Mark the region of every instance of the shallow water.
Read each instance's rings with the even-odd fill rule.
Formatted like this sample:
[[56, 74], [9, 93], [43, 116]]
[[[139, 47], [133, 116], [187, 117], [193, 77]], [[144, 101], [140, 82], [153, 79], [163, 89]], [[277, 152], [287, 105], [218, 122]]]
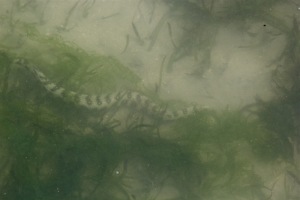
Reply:
[[[176, 1], [138, 0], [70, 0], [66, 1], [52, 0], [0, 0], [1, 27], [0, 32], [1, 68], [1, 125], [3, 142], [0, 155], [4, 162], [0, 166], [0, 189], [3, 199], [21, 199], [26, 196], [31, 199], [230, 199], [299, 199], [300, 162], [299, 141], [299, 82], [298, 67], [300, 62], [299, 53], [299, 3], [295, 1], [266, 0], [260, 1], [214, 1], [180, 0]], [[32, 74], [14, 63], [14, 59], [22, 57], [32, 63], [52, 82], [63, 88], [83, 94], [94, 94], [111, 93], [122, 90], [138, 91], [164, 108], [182, 109], [187, 106], [198, 106], [204, 109], [174, 121], [163, 122], [135, 105], [125, 106], [110, 106], [104, 111], [86, 109], [62, 99], [53, 97]]]

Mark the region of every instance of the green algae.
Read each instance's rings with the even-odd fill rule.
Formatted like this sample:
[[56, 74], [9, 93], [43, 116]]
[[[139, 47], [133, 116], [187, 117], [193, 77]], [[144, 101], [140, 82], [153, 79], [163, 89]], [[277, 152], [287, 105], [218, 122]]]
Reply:
[[[5, 163], [1, 165], [1, 199], [93, 199], [97, 198], [106, 199], [130, 199], [136, 197], [151, 195], [152, 190], [148, 183], [152, 182], [158, 187], [163, 187], [166, 183], [179, 191], [179, 196], [188, 199], [192, 195], [197, 195], [197, 188], [201, 182], [201, 163], [193, 153], [175, 142], [158, 137], [156, 125], [146, 126], [142, 129], [134, 126], [118, 133], [111, 124], [99, 122], [95, 124], [88, 121], [89, 116], [93, 116], [92, 111], [81, 109], [55, 98], [51, 97], [31, 74], [22, 68], [16, 68], [14, 60], [20, 56], [3, 51], [1, 55], [1, 87], [0, 116], [1, 160]], [[134, 178], [138, 180], [142, 186], [141, 191], [130, 191], [131, 185], [129, 180]], [[135, 164], [140, 165], [141, 174], [135, 174]], [[121, 165], [123, 169], [121, 176], [117, 170]], [[93, 133], [86, 133], [86, 129], [91, 129]], [[126, 171], [130, 167], [134, 173]]]
[[[45, 36], [35, 30], [34, 26], [15, 22], [14, 27], [28, 36], [25, 49], [16, 50], [10, 45], [1, 45], [0, 63], [1, 87], [0, 110], [0, 136], [1, 146], [0, 183], [1, 199], [7, 200], [26, 199], [154, 199], [153, 190], [165, 186], [175, 188], [178, 193], [176, 199], [230, 198], [233, 194], [236, 198], [268, 199], [268, 195], [263, 192], [265, 188], [264, 182], [253, 168], [253, 161], [274, 162], [279, 158], [292, 162], [292, 147], [288, 138], [297, 138], [297, 127], [295, 123], [299, 99], [299, 79], [295, 78], [291, 88], [284, 85], [278, 85], [283, 97], [271, 102], [258, 102], [259, 111], [257, 113], [258, 119], [250, 119], [239, 111], [229, 111], [219, 112], [208, 110], [199, 111], [193, 115], [170, 124], [170, 129], [166, 132], [173, 137], [165, 138], [158, 124], [135, 124], [121, 131], [116, 131], [114, 123], [90, 123], [87, 117], [95, 115], [90, 111], [83, 110], [53, 97], [44, 90], [28, 73], [14, 69], [13, 60], [19, 57], [28, 59], [39, 67], [48, 76], [63, 84], [67, 88], [77, 91], [84, 90], [92, 85], [93, 92], [111, 92], [123, 85], [124, 89], [136, 88], [141, 80], [113, 57], [97, 55], [85, 52], [74, 44], [67, 42], [56, 36]], [[298, 46], [293, 46], [294, 51], [287, 51], [283, 56], [288, 58], [292, 74], [296, 74], [299, 64], [296, 58]], [[247, 11], [251, 13], [253, 9], [250, 5]], [[289, 44], [298, 45], [294, 41]], [[139, 187], [139, 191], [133, 189]], [[136, 182], [132, 183], [133, 178]]]
[[[115, 170], [120, 164], [134, 162], [143, 166], [143, 177], [135, 177], [145, 180], [157, 179], [159, 185], [165, 177], [176, 182], [180, 181], [181, 185], [174, 185], [182, 190], [182, 185], [186, 186], [182, 196], [189, 194], [191, 187], [191, 181], [197, 173], [202, 173], [200, 163], [189, 151], [177, 144], [162, 138], [157, 137], [152, 131], [135, 129], [128, 130], [123, 133], [117, 133], [110, 128], [104, 126], [96, 130], [98, 134], [92, 135], [81, 135], [66, 128], [67, 126], [66, 120], [61, 120], [55, 115], [51, 115], [51, 109], [47, 115], [44, 109], [40, 115], [40, 109], [15, 100], [13, 103], [2, 102], [1, 116], [1, 140], [5, 145], [1, 147], [1, 151], [7, 150], [9, 154], [3, 156], [2, 160], [9, 162], [8, 171], [1, 183], [2, 199], [74, 199], [80, 199], [84, 196], [90, 199], [96, 198], [129, 199], [130, 194], [125, 187], [127, 172], [123, 172], [124, 177], [115, 175]], [[200, 184], [200, 179], [193, 183]], [[119, 197], [113, 196], [117, 193]]]
[[[6, 192], [2, 199], [19, 199], [23, 198], [34, 199], [83, 199], [105, 198], [116, 199], [147, 198], [153, 195], [153, 187], [161, 187], [168, 186], [176, 189], [178, 198], [183, 199], [197, 199], [201, 196], [207, 196], [218, 195], [213, 192], [221, 186], [225, 190], [230, 190], [238, 196], [241, 190], [253, 189], [258, 191], [262, 190], [262, 182], [253, 171], [249, 169], [249, 160], [241, 159], [240, 151], [245, 152], [249, 151], [243, 142], [249, 142], [255, 134], [263, 132], [255, 123], [250, 122], [239, 113], [227, 112], [221, 114], [208, 110], [201, 111], [187, 118], [181, 119], [170, 126], [175, 128], [169, 134], [174, 135], [169, 139], [160, 136], [158, 124], [136, 124], [120, 132], [115, 130], [111, 123], [90, 123], [87, 119], [91, 112], [83, 111], [75, 106], [64, 103], [48, 94], [40, 95], [44, 89], [35, 81], [28, 81], [30, 74], [23, 73], [21, 68], [20, 75], [16, 69], [15, 74], [8, 72], [8, 77], [15, 76], [19, 79], [10, 79], [19, 83], [23, 81], [28, 84], [10, 84], [5, 93], [1, 93], [1, 140], [4, 144], [0, 152], [8, 152], [2, 156], [6, 164], [2, 180], [1, 190]], [[4, 53], [2, 57], [4, 65], [13, 66], [14, 57]], [[132, 190], [135, 186], [131, 179], [135, 180], [139, 186], [138, 190]], [[92, 134], [86, 133], [86, 129], [92, 129]], [[239, 184], [244, 181], [250, 184]], [[250, 182], [256, 185], [254, 189]], [[223, 182], [215, 185], [219, 181]]]
[[[32, 76], [21, 70], [7, 70], [13, 67], [14, 54], [2, 52], [1, 65], [2, 85], [1, 102], [0, 116], [1, 142], [1, 149], [3, 161], [1, 179], [1, 191], [5, 191], [2, 199], [104, 199], [144, 199], [152, 197], [154, 188], [172, 187], [178, 192], [177, 199], [198, 199], [202, 197], [217, 197], [229, 195], [240, 197], [253, 195], [257, 198], [267, 198], [263, 192], [264, 184], [262, 180], [251, 167], [253, 160], [263, 158], [264, 162], [276, 160], [282, 153], [282, 137], [274, 137], [274, 131], [264, 125], [265, 121], [250, 120], [239, 111], [225, 111], [220, 113], [210, 110], [204, 110], [170, 124], [171, 129], [167, 134], [173, 136], [169, 139], [164, 137], [157, 124], [135, 124], [121, 131], [116, 131], [113, 124], [107, 123], [91, 123], [86, 119], [92, 115], [91, 111], [82, 110], [59, 99], [53, 98], [38, 84], [36, 80], [28, 81]], [[92, 129], [92, 135], [85, 130]], [[20, 84], [11, 84], [15, 82]]]

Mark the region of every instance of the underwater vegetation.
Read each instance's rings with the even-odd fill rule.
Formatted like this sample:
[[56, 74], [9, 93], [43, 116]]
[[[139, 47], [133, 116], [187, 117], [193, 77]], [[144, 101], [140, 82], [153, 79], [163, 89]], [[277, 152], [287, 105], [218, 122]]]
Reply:
[[[190, 181], [194, 179], [199, 174], [194, 186], [200, 183], [200, 163], [186, 150], [175, 143], [160, 138], [154, 137], [152, 131], [128, 130], [124, 133], [118, 134], [108, 127], [98, 127], [96, 135], [80, 135], [65, 128], [67, 125], [55, 116], [47, 115], [45, 111], [39, 115], [39, 110], [22, 104], [18, 109], [14, 106], [22, 103], [15, 101], [11, 104], [1, 102], [1, 124], [1, 199], [110, 199], [131, 199], [131, 196], [148, 195], [147, 190], [164, 185], [165, 180], [170, 181], [172, 185], [178, 181], [183, 194], [189, 196], [192, 189]], [[136, 164], [140, 165], [137, 173], [142, 173], [142, 178], [135, 174], [130, 175], [129, 168]], [[141, 179], [138, 183], [138, 187], [143, 187], [138, 191], [129, 192], [137, 185], [129, 184], [132, 178]], [[174, 186], [179, 188], [179, 184]]]
[[[92, 82], [95, 72], [83, 68], [96, 64], [101, 65], [100, 80], [109, 80], [102, 84], [101, 92], [116, 89], [114, 76], [125, 76], [129, 81], [126, 87], [132, 87], [139, 79], [113, 58], [88, 54], [74, 45], [63, 41], [59, 38], [43, 36], [30, 27], [21, 25], [19, 28], [26, 32], [30, 39], [26, 48], [30, 47], [31, 51], [20, 49], [17, 53], [7, 46], [1, 50], [0, 59], [1, 91], [0, 106], [1, 174], [0, 183], [1, 199], [145, 199], [157, 197], [165, 185], [177, 191], [176, 198], [187, 199], [196, 198], [203, 173], [201, 169], [201, 162], [193, 153], [176, 142], [170, 141], [159, 136], [157, 124], [133, 124], [124, 130], [118, 132], [115, 128], [119, 125], [114, 120], [103, 122], [101, 113], [88, 110], [54, 97], [46, 91], [40, 83], [26, 69], [16, 65], [14, 61], [19, 57], [25, 57], [43, 66], [50, 76], [56, 77], [56, 81], [68, 88], [79, 90], [88, 80]], [[126, 81], [121, 78], [121, 85], [125, 85]], [[42, 52], [44, 56], [36, 56]], [[37, 40], [39, 45], [35, 46]]]
[[[242, 188], [249, 193], [264, 196], [261, 191], [263, 184], [257, 174], [249, 168], [244, 168], [249, 162], [240, 158], [237, 148], [241, 143], [250, 141], [253, 133], [260, 133], [257, 124], [250, 123], [238, 113], [230, 113], [220, 114], [207, 110], [196, 113], [188, 118], [180, 119], [168, 133], [170, 138], [163, 135], [167, 134], [160, 131], [160, 125], [155, 123], [135, 123], [120, 131], [115, 121], [90, 120], [102, 115], [89, 110], [83, 109], [51, 96], [24, 68], [19, 68], [14, 64], [15, 54], [2, 50], [0, 57], [1, 69], [1, 105], [0, 109], [1, 151], [1, 199], [134, 199], [140, 199], [159, 198], [160, 193], [169, 188], [173, 192], [171, 196], [175, 199], [200, 199], [206, 196], [223, 196], [228, 190], [237, 195], [245, 195], [245, 191], [240, 194]], [[82, 54], [75, 51], [70, 47], [61, 49], [54, 52], [62, 51], [62, 58], [66, 54]], [[85, 62], [83, 55], [73, 55], [80, 58]], [[82, 73], [81, 77], [90, 75]], [[221, 193], [215, 193], [216, 188]], [[43, 66], [48, 66], [46, 61]], [[73, 51], [65, 50], [69, 48]]]
[[[105, 118], [105, 113], [86, 109], [54, 97], [25, 69], [14, 64], [15, 59], [23, 57], [39, 65], [44, 72], [59, 85], [71, 90], [90, 93], [103, 93], [123, 89], [133, 89], [152, 95], [150, 91], [144, 91], [140, 78], [115, 58], [86, 52], [75, 44], [66, 41], [57, 36], [46, 36], [38, 32], [34, 25], [12, 20], [5, 16], [1, 18], [1, 25], [8, 28], [8, 34], [1, 37], [0, 45], [0, 199], [7, 200], [28, 199], [63, 200], [124, 199], [128, 200], [149, 199], [229, 199], [233, 196], [237, 199], [268, 199], [272, 197], [273, 188], [268, 186], [262, 176], [257, 171], [256, 163], [272, 164], [282, 160], [295, 166], [287, 171], [299, 182], [299, 167], [295, 149], [299, 148], [299, 97], [299, 32], [297, 19], [293, 19], [292, 27], [284, 30], [289, 36], [285, 50], [279, 59], [282, 64], [273, 73], [274, 88], [278, 90], [278, 98], [268, 102], [258, 99], [255, 105], [250, 106], [254, 111], [245, 108], [235, 111], [228, 110], [218, 111], [206, 109], [198, 111], [189, 116], [165, 123], [155, 119], [151, 121], [141, 120], [132, 121], [121, 128], [118, 120], [111, 117]], [[187, 33], [192, 35], [182, 37], [190, 41], [174, 42], [175, 50], [169, 61], [168, 69], [172, 69], [172, 63], [187, 55], [202, 49], [201, 45], [208, 48], [204, 52], [208, 68], [210, 50], [221, 17], [214, 12], [215, 1], [172, 1], [165, 1], [177, 9], [182, 9], [186, 20], [190, 21]], [[244, 18], [261, 17], [268, 7], [281, 1], [239, 1], [231, 1], [226, 15], [229, 19], [234, 15], [241, 15], [232, 11], [242, 11]], [[213, 21], [212, 25], [204, 25], [199, 16], [207, 18]], [[277, 21], [279, 29], [289, 27], [271, 17], [272, 21]], [[129, 110], [129, 119], [135, 111]], [[27, 6], [18, 4], [20, 9]], [[209, 35], [211, 40], [205, 40]], [[207, 68], [202, 68], [203, 74]]]
[[[41, 95], [43, 89], [33, 81], [28, 81], [25, 73], [16, 75], [18, 84], [1, 83], [3, 89], [1, 95], [0, 123], [1, 136], [1, 195], [1, 199], [142, 199], [155, 198], [166, 187], [170, 187], [176, 190], [176, 199], [200, 199], [206, 196], [224, 196], [225, 191], [229, 190], [237, 196], [254, 193], [260, 197], [264, 196], [261, 190], [263, 185], [261, 180], [248, 165], [250, 161], [242, 159], [239, 152], [245, 148], [243, 144], [253, 139], [252, 133], [259, 133], [263, 132], [257, 124], [250, 123], [238, 113], [227, 112], [220, 115], [211, 111], [200, 112], [188, 118], [179, 120], [170, 133], [173, 136], [169, 139], [162, 137], [156, 124], [137, 124], [120, 132], [115, 130], [114, 124], [90, 123], [86, 119], [91, 113], [83, 111], [72, 105], [65, 105], [58, 99], [52, 99], [47, 94]], [[8, 80], [13, 74], [5, 72], [11, 64], [13, 57], [6, 53], [2, 52], [1, 57], [1, 77], [10, 76], [2, 80]], [[86, 129], [93, 129], [93, 134], [88, 133]], [[30, 82], [27, 84], [20, 84], [21, 81]], [[74, 116], [74, 111], [81, 113]]]
[[292, 28], [288, 32], [288, 41], [282, 54], [278, 60], [282, 63], [275, 70], [272, 76], [274, 87], [278, 94], [278, 98], [269, 102], [258, 101], [258, 107], [260, 108], [257, 113], [260, 119], [265, 122], [268, 129], [271, 130], [274, 138], [279, 138], [280, 143], [277, 143], [278, 149], [283, 149], [276, 154], [281, 154], [281, 156], [290, 161], [293, 165], [293, 169], [288, 171], [293, 177], [296, 182], [299, 183], [300, 179], [299, 145], [300, 139], [300, 128], [299, 124], [300, 118], [300, 114], [299, 110], [300, 106], [300, 97], [299, 93], [300, 89], [300, 57], [299, 59], [300, 47], [299, 40], [300, 38], [298, 22], [296, 18], [293, 18]]
[[[211, 69], [211, 59], [213, 51], [213, 48], [216, 44], [216, 38], [220, 28], [229, 27], [234, 28], [244, 34], [248, 34], [251, 36], [249, 29], [249, 24], [258, 22], [270, 27], [279, 32], [268, 32], [269, 36], [276, 34], [286, 34], [289, 29], [288, 23], [274, 12], [276, 6], [286, 3], [288, 4], [293, 2], [278, 0], [256, 0], [252, 1], [242, 0], [216, 1], [218, 0], [178, 0], [174, 1], [170, 0], [165, 0], [164, 3], [169, 7], [168, 16], [165, 20], [164, 26], [157, 24], [157, 32], [164, 27], [168, 27], [170, 37], [174, 48], [170, 55], [167, 59], [165, 68], [167, 72], [171, 72], [178, 62], [189, 57], [193, 58], [195, 67], [191, 72], [194, 77], [203, 78], [207, 70]], [[178, 29], [182, 31], [174, 32], [172, 28], [173, 24], [180, 24]]]

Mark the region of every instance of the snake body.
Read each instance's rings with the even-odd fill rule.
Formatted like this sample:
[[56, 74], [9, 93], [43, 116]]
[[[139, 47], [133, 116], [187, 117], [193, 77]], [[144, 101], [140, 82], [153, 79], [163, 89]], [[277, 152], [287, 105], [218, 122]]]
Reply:
[[164, 120], [174, 120], [180, 118], [185, 117], [194, 113], [200, 109], [196, 106], [186, 107], [182, 109], [172, 110], [164, 106], [159, 105], [144, 95], [134, 91], [122, 91], [100, 95], [96, 95], [80, 94], [76, 92], [67, 90], [50, 81], [37, 67], [23, 59], [16, 59], [15, 62], [30, 71], [42, 85], [46, 90], [55, 96], [63, 99], [67, 99], [73, 102], [77, 105], [85, 107], [89, 109], [95, 109], [100, 110], [107, 109], [111, 108], [116, 105], [121, 105], [132, 106], [143, 111], [148, 114], [162, 118]]

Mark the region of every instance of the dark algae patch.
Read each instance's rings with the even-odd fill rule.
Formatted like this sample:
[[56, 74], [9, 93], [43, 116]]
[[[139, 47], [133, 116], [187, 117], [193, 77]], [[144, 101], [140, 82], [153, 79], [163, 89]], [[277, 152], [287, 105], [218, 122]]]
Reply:
[[[147, 196], [154, 187], [162, 187], [166, 184], [178, 189], [179, 195], [188, 197], [192, 194], [196, 195], [195, 188], [200, 185], [202, 176], [201, 163], [195, 155], [184, 147], [174, 142], [159, 137], [153, 132], [153, 128], [142, 130], [136, 127], [120, 133], [115, 132], [112, 128], [107, 125], [99, 126], [94, 128], [95, 134], [86, 135], [68, 129], [68, 122], [56, 115], [49, 109], [41, 110], [35, 106], [16, 100], [10, 102], [6, 99], [1, 102], [1, 188], [1, 199], [8, 199], [130, 199], [134, 196]], [[131, 179], [137, 179], [132, 184]], [[135, 187], [140, 188], [136, 192]]]

